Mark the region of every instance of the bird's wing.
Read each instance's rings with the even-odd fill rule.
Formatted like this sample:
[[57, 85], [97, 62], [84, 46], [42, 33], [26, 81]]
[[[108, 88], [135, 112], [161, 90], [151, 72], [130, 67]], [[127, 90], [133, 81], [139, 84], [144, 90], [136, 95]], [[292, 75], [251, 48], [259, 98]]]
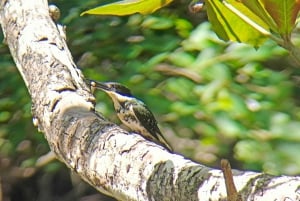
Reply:
[[149, 133], [150, 133], [155, 136], [154, 137], [158, 138], [156, 133], [159, 132], [159, 127], [158, 129], [157, 123], [154, 116], [151, 111], [147, 108], [145, 104], [141, 103], [139, 104], [134, 104], [132, 105], [132, 109], [139, 121], [143, 123], [143, 125]]
[[140, 122], [143, 122], [143, 125], [148, 132], [152, 135], [151, 138], [155, 138], [155, 142], [156, 140], [158, 143], [163, 145], [171, 151], [172, 149], [165, 139], [162, 135], [158, 127], [157, 122], [153, 114], [147, 107], [145, 104], [134, 104], [132, 107], [133, 110], [136, 116]]

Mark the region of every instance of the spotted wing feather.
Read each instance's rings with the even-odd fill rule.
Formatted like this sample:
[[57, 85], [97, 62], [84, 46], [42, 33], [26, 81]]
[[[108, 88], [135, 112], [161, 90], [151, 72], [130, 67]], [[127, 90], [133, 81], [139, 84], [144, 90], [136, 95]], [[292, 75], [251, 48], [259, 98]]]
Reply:
[[159, 128], [158, 127], [157, 122], [153, 114], [147, 107], [145, 104], [141, 103], [142, 104], [134, 104], [132, 108], [136, 116], [140, 122], [143, 122], [143, 125], [147, 131], [151, 134], [151, 139], [148, 139], [154, 141], [162, 145], [171, 151], [172, 149], [165, 139], [162, 135]]

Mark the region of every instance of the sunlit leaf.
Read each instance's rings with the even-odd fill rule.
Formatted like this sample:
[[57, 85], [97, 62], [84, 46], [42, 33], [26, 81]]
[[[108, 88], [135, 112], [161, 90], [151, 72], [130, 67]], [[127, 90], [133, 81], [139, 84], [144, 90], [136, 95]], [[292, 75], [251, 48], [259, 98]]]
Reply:
[[272, 18], [268, 13], [266, 9], [264, 7], [260, 0], [241, 0], [241, 2], [266, 23], [269, 25], [271, 29], [275, 31], [277, 26], [276, 25], [276, 24]]
[[296, 0], [280, 0], [282, 1], [274, 0], [261, 0], [261, 1], [264, 5], [265, 8], [272, 17], [273, 19], [276, 23], [278, 27], [278, 32], [281, 34], [285, 35], [289, 35], [293, 29], [295, 25], [296, 19], [300, 9], [300, 1]]
[[219, 37], [226, 40], [241, 42], [247, 43], [256, 46], [262, 44], [269, 35], [269, 26], [262, 20], [241, 3], [236, 1], [230, 1], [230, 3], [223, 1], [224, 2], [213, 0], [206, 0], [207, 6], [208, 17], [210, 21], [213, 25], [213, 27]]
[[148, 14], [152, 13], [157, 10], [167, 5], [173, 1], [171, 0], [123, 0], [125, 1], [120, 1], [109, 4], [108, 4], [91, 9], [81, 13], [81, 16], [85, 14], [104, 15], [114, 15], [121, 16], [130, 15], [135, 13]]

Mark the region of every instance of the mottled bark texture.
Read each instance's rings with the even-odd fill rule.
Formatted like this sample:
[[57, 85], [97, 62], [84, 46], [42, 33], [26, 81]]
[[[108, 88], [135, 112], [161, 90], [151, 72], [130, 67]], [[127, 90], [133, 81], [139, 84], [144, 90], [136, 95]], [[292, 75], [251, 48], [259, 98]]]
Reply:
[[[47, 0], [1, 0], [0, 15], [1, 25], [5, 38], [15, 62], [28, 88], [32, 101], [33, 107], [32, 112], [35, 123], [44, 134], [52, 150], [60, 160], [98, 190], [121, 200], [156, 200], [160, 201], [167, 200], [181, 201], [206, 200], [226, 200], [225, 183], [221, 171], [208, 168], [188, 160], [177, 154], [172, 154], [152, 143], [135, 134], [131, 134], [121, 129], [94, 111], [93, 97], [83, 79], [83, 75], [74, 63], [65, 41], [64, 35], [59, 27], [49, 16]], [[244, 200], [300, 200], [300, 177], [275, 177], [263, 174], [250, 172], [240, 172], [236, 171], [233, 176], [237, 190], [242, 196]]]

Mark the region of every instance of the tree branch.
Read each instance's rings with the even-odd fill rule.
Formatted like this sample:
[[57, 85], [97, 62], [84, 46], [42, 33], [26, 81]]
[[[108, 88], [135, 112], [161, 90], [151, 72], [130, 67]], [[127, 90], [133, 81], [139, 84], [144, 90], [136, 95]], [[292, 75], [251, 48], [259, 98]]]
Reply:
[[[225, 182], [221, 171], [209, 168], [188, 160], [178, 154], [171, 154], [158, 145], [148, 141], [136, 134], [126, 132], [94, 111], [94, 99], [83, 79], [83, 75], [74, 63], [63, 36], [58, 26], [51, 19], [49, 15], [47, 1], [43, 0], [2, 0], [0, 10], [0, 21], [8, 45], [18, 69], [26, 84], [32, 99], [32, 112], [35, 123], [44, 134], [52, 150], [58, 158], [90, 184], [103, 193], [110, 195], [120, 200], [225, 200], [226, 196]], [[244, 200], [283, 200], [287, 197], [291, 200], [299, 200], [299, 177], [275, 177], [260, 173], [233, 171], [233, 177], [237, 190]]]

